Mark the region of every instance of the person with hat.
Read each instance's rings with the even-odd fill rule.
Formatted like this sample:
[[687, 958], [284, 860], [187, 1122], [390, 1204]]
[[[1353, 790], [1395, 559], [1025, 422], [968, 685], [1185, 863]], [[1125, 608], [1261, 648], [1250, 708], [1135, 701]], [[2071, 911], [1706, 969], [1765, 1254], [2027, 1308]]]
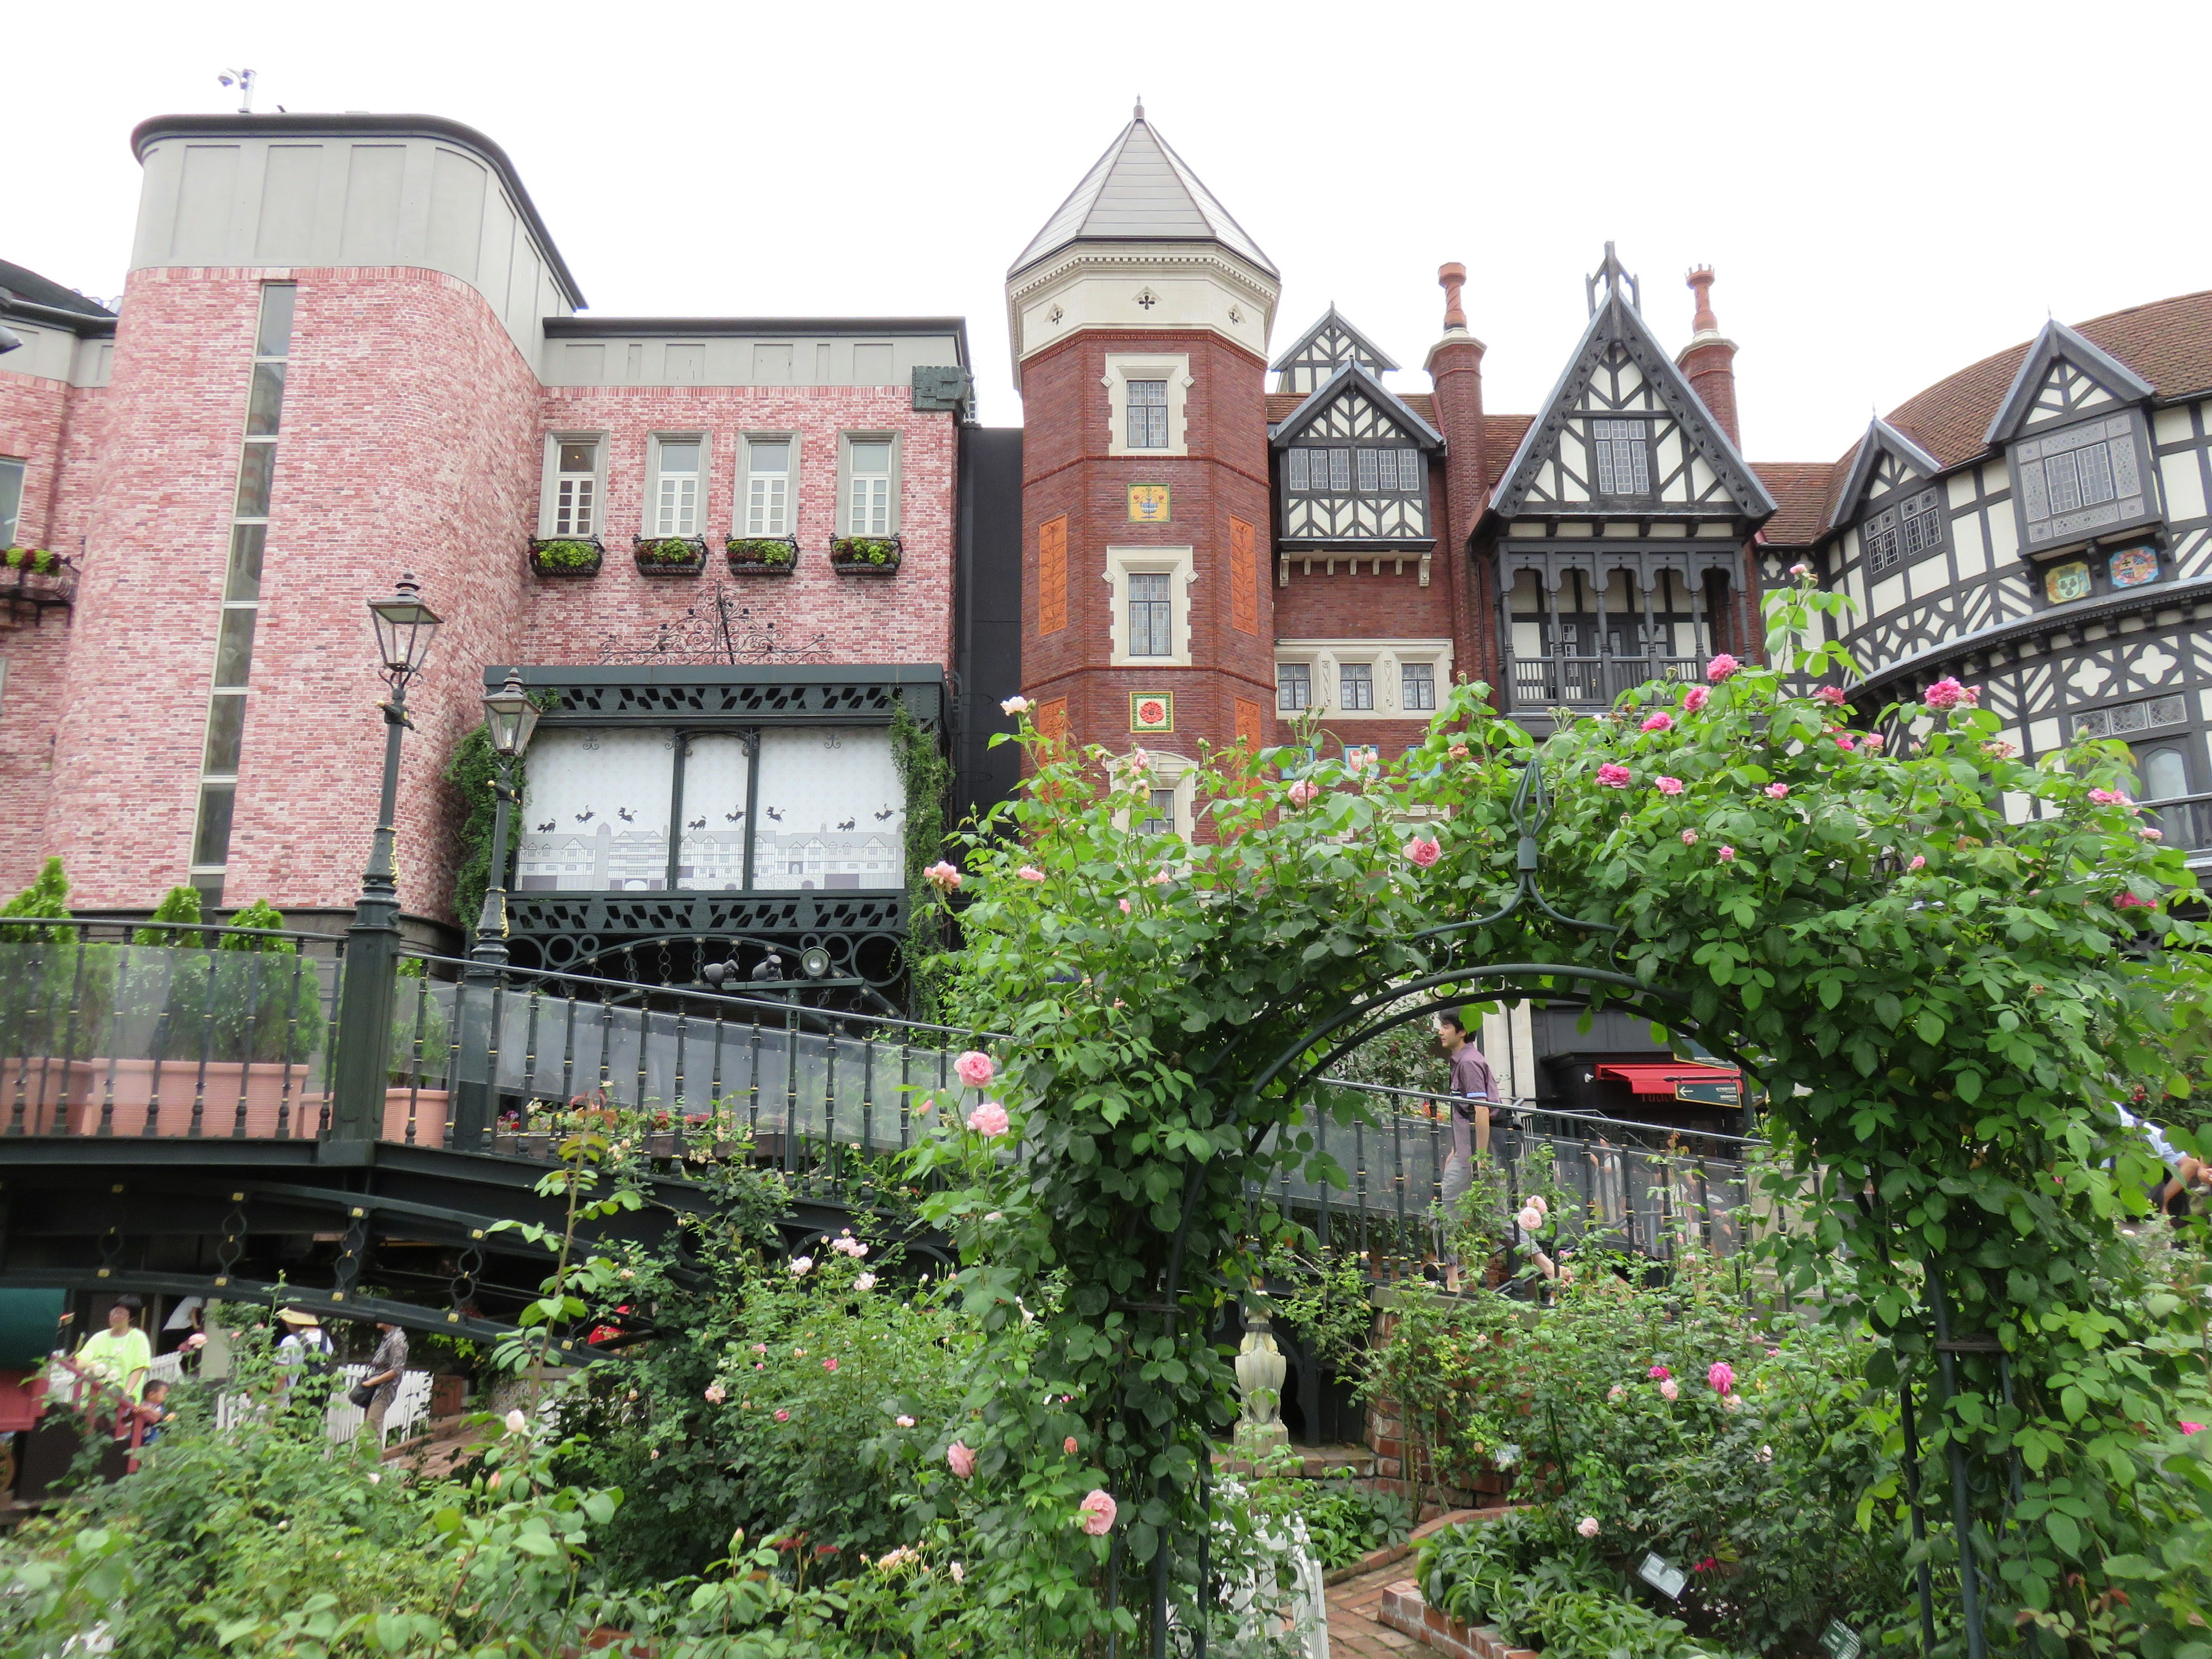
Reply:
[[282, 1388], [288, 1398], [294, 1383], [309, 1364], [325, 1370], [334, 1362], [336, 1350], [330, 1336], [321, 1329], [317, 1317], [307, 1310], [294, 1307], [280, 1310], [276, 1316], [287, 1329], [276, 1349], [276, 1364], [284, 1369]]

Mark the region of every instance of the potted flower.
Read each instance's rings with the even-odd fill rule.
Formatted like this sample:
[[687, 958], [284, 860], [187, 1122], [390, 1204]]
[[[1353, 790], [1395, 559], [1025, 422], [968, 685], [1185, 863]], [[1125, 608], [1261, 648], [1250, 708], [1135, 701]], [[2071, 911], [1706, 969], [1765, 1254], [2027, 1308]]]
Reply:
[[704, 538], [679, 537], [649, 538], [639, 537], [635, 544], [635, 562], [641, 574], [661, 576], [697, 575], [705, 564]]
[[531, 567], [541, 576], [588, 577], [598, 574], [603, 562], [604, 548], [596, 538], [538, 538], [532, 543], [530, 553]]
[[732, 537], [725, 543], [729, 568], [736, 573], [788, 575], [795, 568], [799, 550], [797, 538]]
[[843, 537], [834, 539], [830, 547], [830, 562], [834, 568], [848, 572], [884, 574], [893, 573], [899, 568], [902, 555], [902, 538], [895, 535], [887, 537]]
[[15, 546], [0, 552], [0, 565], [15, 572], [15, 586], [33, 593], [68, 598], [74, 590], [76, 570], [63, 556], [48, 550]]

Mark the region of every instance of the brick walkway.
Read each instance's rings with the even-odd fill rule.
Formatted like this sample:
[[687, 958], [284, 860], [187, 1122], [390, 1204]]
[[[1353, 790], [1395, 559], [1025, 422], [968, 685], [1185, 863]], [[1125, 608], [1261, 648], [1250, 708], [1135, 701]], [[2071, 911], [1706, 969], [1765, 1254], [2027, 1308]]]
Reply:
[[1401, 1656], [1425, 1653], [1429, 1650], [1409, 1637], [1376, 1622], [1376, 1613], [1385, 1585], [1411, 1576], [1412, 1560], [1401, 1559], [1389, 1565], [1343, 1582], [1328, 1589], [1327, 1601], [1331, 1659], [1401, 1659]]

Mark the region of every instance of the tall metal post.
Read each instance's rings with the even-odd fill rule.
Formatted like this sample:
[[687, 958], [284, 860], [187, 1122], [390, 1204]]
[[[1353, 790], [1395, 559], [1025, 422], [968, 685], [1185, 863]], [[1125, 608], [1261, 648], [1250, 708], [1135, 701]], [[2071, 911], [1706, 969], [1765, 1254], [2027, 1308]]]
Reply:
[[381, 1129], [400, 936], [396, 878], [394, 825], [401, 739], [407, 725], [403, 678], [382, 708], [387, 730], [379, 818], [354, 920], [349, 927], [333, 1079], [331, 1139], [344, 1140], [374, 1140]]
[[[453, 1146], [456, 1150], [481, 1151], [493, 1126], [495, 1083], [489, 1070], [495, 1002], [509, 958], [507, 864], [512, 811], [517, 802], [512, 757], [500, 755], [494, 789], [495, 806], [491, 854], [485, 893], [470, 951], [471, 965], [463, 972], [459, 1012], [458, 1074], [453, 1080]], [[472, 1065], [484, 1068], [482, 1077], [470, 1077], [465, 1069]]]
[[[1967, 1659], [1987, 1659], [1987, 1639], [1983, 1623], [1979, 1570], [1972, 1538], [1972, 1515], [1966, 1454], [1954, 1425], [1948, 1433], [1948, 1446], [1954, 1528], [1957, 1535], [1962, 1615], [1965, 1623]], [[1958, 1395], [1958, 1380], [1945, 1286], [1932, 1261], [1929, 1265], [1929, 1281], [1936, 1328], [1939, 1376], [1946, 1408]]]

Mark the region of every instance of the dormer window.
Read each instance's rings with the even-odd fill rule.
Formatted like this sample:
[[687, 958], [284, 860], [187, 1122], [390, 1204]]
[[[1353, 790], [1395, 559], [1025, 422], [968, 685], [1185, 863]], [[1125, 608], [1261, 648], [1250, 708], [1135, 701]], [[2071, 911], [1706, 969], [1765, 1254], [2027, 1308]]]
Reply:
[[1931, 488], [1869, 518], [1862, 532], [1869, 574], [1878, 574], [1904, 562], [1911, 562], [1942, 549], [1944, 523], [1939, 491]]
[[1643, 496], [1650, 495], [1649, 449], [1649, 427], [1644, 421], [1631, 419], [1598, 419], [1592, 422], [1592, 439], [1595, 459], [1597, 493], [1613, 497]]
[[2134, 412], [2124, 412], [2018, 441], [2013, 448], [2013, 474], [2024, 546], [2030, 552], [2059, 546], [2112, 527], [2155, 517], [2156, 510], [2146, 486], [2142, 422]]

